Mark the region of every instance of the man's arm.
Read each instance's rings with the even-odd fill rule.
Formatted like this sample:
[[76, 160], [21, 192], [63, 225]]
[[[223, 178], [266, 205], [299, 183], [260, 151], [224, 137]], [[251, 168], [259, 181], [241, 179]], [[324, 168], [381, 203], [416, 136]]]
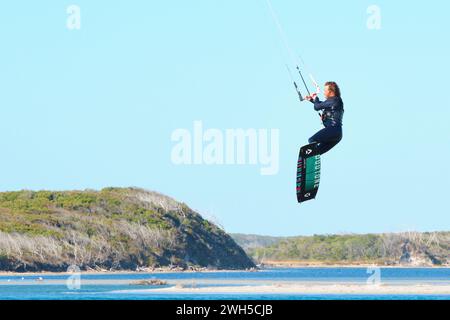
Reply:
[[323, 110], [329, 108], [331, 108], [333, 104], [333, 102], [328, 100], [322, 102], [317, 96], [316, 96], [314, 100], [310, 100], [314, 105], [314, 109], [317, 111]]

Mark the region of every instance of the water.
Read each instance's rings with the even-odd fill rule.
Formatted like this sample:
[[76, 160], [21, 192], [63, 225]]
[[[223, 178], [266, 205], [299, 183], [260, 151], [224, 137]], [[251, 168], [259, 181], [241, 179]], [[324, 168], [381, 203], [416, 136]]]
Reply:
[[[126, 300], [143, 300], [186, 299], [205, 300], [209, 299], [230, 300], [326, 300], [332, 299], [347, 300], [360, 300], [375, 299], [389, 300], [393, 299], [412, 300], [450, 300], [450, 295], [429, 294], [385, 295], [313, 294], [296, 294], [256, 293], [252, 294], [230, 293], [209, 293], [205, 294], [189, 293], [163, 293], [149, 292], [149, 289], [162, 287], [146, 287], [134, 285], [129, 285], [132, 281], [155, 278], [168, 281], [167, 288], [182, 283], [186, 286], [205, 287], [217, 287], [221, 285], [238, 287], [244, 285], [257, 286], [263, 284], [287, 283], [291, 284], [297, 282], [305, 283], [338, 284], [365, 284], [369, 275], [366, 268], [293, 268], [289, 269], [269, 269], [256, 272], [238, 272], [234, 271], [226, 272], [166, 273], [81, 274], [81, 288], [77, 290], [70, 290], [66, 283], [69, 274], [53, 275], [38, 275], [0, 276], [0, 300], [16, 299], [77, 300], [119, 299]], [[450, 285], [450, 268], [382, 268], [380, 274], [382, 283], [393, 285], [407, 284], [442, 285]], [[44, 281], [36, 281], [41, 276]]]

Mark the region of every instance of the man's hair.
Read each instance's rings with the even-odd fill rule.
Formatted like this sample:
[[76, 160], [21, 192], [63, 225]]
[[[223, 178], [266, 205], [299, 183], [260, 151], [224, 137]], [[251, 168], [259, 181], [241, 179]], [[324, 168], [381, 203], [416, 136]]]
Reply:
[[341, 92], [339, 87], [337, 83], [335, 82], [327, 82], [326, 81], [325, 86], [328, 86], [331, 91], [335, 93], [334, 94], [338, 97], [341, 97]]

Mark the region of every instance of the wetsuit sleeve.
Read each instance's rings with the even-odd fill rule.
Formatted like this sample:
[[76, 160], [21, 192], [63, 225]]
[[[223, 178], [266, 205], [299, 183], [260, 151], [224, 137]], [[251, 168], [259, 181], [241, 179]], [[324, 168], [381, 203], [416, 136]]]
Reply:
[[314, 104], [314, 109], [317, 111], [323, 110], [332, 107], [334, 103], [333, 101], [327, 100], [322, 102], [317, 96], [314, 101], [310, 101]]

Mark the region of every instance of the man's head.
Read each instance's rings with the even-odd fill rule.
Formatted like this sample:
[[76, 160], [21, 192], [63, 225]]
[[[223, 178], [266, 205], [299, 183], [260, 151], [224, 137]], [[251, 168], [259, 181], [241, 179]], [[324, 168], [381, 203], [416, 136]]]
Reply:
[[341, 94], [340, 89], [336, 82], [326, 82], [325, 85], [324, 91], [324, 95], [327, 99], [330, 98], [337, 96], [337, 97], [341, 97]]

